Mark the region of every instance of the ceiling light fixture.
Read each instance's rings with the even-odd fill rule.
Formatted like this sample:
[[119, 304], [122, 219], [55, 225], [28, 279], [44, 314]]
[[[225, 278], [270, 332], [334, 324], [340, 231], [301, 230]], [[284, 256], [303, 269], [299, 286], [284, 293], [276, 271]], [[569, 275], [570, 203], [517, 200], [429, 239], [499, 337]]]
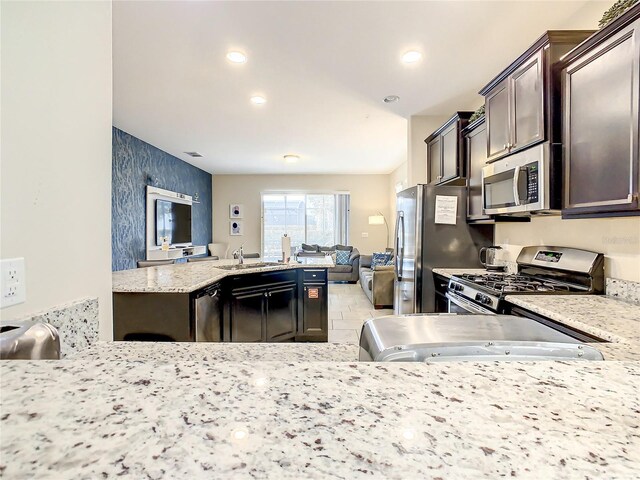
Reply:
[[284, 157], [285, 162], [290, 163], [295, 163], [299, 161], [300, 160], [300, 156], [291, 154], [286, 154], [288, 155], [284, 155], [283, 159]]
[[395, 95], [390, 95], [385, 97], [384, 97], [383, 101], [386, 103], [391, 103], [398, 102], [400, 98], [399, 96]]
[[262, 96], [252, 96], [251, 98], [251, 102], [256, 105], [262, 105], [266, 103], [266, 98]]
[[418, 62], [422, 57], [421, 53], [417, 51], [409, 51], [405, 53], [404, 53], [402, 57], [402, 62], [407, 64], [412, 63]]
[[244, 63], [248, 60], [247, 59], [246, 55], [241, 52], [237, 51], [231, 51], [227, 53], [226, 58], [230, 61], [234, 63], [238, 63], [239, 64]]

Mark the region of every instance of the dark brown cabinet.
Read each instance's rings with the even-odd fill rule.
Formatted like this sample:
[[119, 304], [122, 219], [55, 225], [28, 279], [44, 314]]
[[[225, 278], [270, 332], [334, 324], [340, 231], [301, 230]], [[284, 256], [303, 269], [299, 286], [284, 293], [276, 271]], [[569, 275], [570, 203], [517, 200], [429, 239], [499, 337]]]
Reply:
[[458, 112], [441, 127], [424, 140], [427, 145], [427, 155], [428, 183], [442, 185], [464, 185], [465, 169], [464, 155], [465, 147], [461, 131], [467, 126], [469, 118], [474, 112]]
[[230, 336], [229, 341], [236, 342], [258, 342], [265, 341], [265, 333], [264, 329], [265, 317], [265, 307], [266, 303], [265, 299], [266, 291], [262, 289], [245, 291], [232, 292], [230, 300]]
[[301, 310], [299, 316], [301, 320], [298, 325], [298, 329], [296, 340], [317, 341], [327, 341], [328, 331], [328, 287], [327, 283], [326, 270], [322, 269], [304, 269], [301, 271], [302, 281], [300, 287], [301, 302], [299, 304]]
[[639, 149], [640, 67], [640, 5], [637, 5], [594, 35], [567, 56], [563, 63], [564, 113], [563, 129], [564, 139], [564, 191], [563, 218], [598, 216], [636, 215], [640, 213], [639, 193], [640, 173]]
[[467, 193], [467, 221], [470, 222], [482, 220], [488, 220], [492, 217], [483, 213], [482, 189], [482, 169], [485, 165], [487, 160], [486, 149], [487, 142], [486, 127], [486, 122], [484, 116], [470, 124], [463, 132], [465, 138], [466, 148]]
[[487, 140], [486, 145], [487, 160], [491, 162], [505, 156], [546, 140], [560, 142], [560, 114], [559, 109], [560, 93], [559, 73], [553, 66], [566, 53], [594, 32], [590, 31], [548, 31], [542, 36], [522, 55], [479, 92], [485, 99]]
[[294, 337], [296, 333], [297, 322], [296, 301], [296, 291], [297, 285], [294, 284], [268, 290], [267, 293], [266, 316], [266, 341], [271, 342], [282, 341], [290, 339]]
[[254, 284], [250, 286], [237, 286], [231, 290], [230, 295], [227, 325], [231, 336], [225, 340], [233, 342], [278, 342], [292, 339], [296, 335], [297, 319], [296, 296], [297, 284], [295, 272], [277, 272], [280, 274], [272, 276], [266, 274], [251, 276], [247, 275], [234, 280], [240, 285], [252, 280]]
[[434, 302], [435, 307], [434, 312], [437, 313], [448, 313], [448, 300], [446, 296], [447, 288], [449, 283], [449, 279], [441, 275], [434, 273], [434, 293], [435, 297]]

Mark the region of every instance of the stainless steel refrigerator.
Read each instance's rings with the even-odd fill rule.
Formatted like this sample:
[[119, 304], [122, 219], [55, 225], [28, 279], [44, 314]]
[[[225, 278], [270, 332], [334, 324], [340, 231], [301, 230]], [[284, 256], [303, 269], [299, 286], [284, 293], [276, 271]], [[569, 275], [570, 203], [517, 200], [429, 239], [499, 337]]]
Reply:
[[[395, 314], [435, 312], [435, 289], [432, 270], [437, 267], [446, 268], [482, 268], [478, 258], [479, 248], [493, 244], [493, 225], [476, 225], [466, 224], [466, 186], [441, 187], [426, 185], [416, 185], [397, 194], [397, 206], [395, 232], [395, 259], [394, 310]], [[447, 223], [436, 223], [436, 197], [441, 197], [438, 201], [438, 221]]]

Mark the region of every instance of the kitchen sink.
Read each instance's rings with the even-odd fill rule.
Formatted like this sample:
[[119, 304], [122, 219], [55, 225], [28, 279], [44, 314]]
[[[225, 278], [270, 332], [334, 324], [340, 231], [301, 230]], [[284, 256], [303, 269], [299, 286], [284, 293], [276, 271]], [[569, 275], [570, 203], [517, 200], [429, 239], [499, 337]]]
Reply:
[[239, 270], [243, 270], [257, 268], [269, 267], [282, 265], [276, 262], [258, 262], [256, 263], [241, 264], [227, 265], [222, 265], [216, 266], [216, 268], [233, 271]]

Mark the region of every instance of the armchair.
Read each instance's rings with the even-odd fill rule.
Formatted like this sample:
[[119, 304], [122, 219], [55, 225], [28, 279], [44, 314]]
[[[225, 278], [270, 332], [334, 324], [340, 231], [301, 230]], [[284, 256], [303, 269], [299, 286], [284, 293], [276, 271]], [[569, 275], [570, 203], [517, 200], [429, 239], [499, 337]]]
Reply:
[[395, 273], [393, 265], [389, 266], [379, 266], [371, 267], [372, 255], [362, 255], [360, 259], [359, 276], [361, 287], [373, 305], [375, 309], [388, 308], [393, 307], [394, 285]]

